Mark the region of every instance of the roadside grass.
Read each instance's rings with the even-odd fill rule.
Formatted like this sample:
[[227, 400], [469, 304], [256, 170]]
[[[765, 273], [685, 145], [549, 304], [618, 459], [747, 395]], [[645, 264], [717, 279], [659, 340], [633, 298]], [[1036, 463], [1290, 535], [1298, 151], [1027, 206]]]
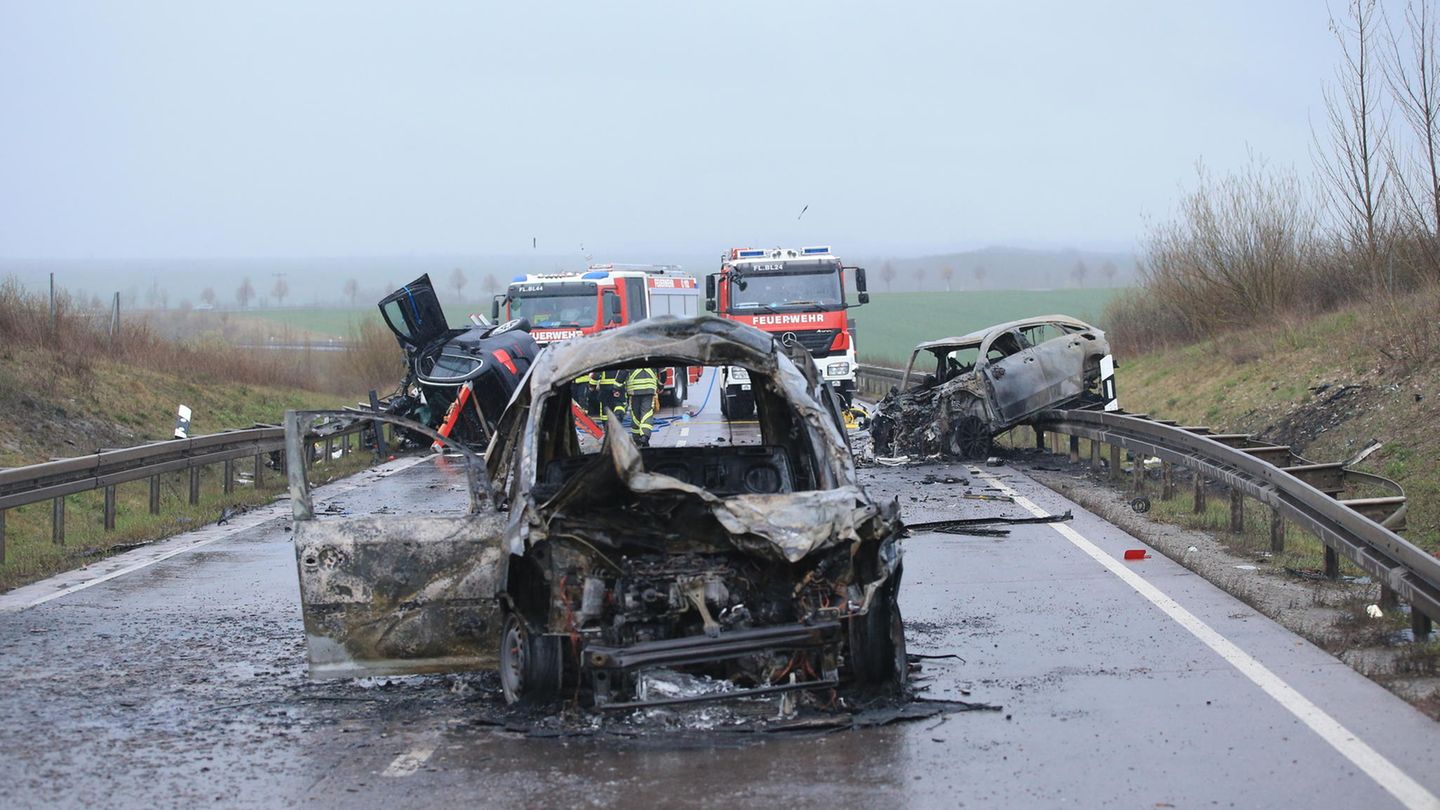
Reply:
[[[64, 518], [65, 531], [64, 546], [52, 541], [52, 500], [6, 510], [4, 530], [5, 558], [0, 567], [0, 592], [39, 580], [59, 572], [100, 562], [115, 553], [217, 522], [223, 510], [244, 510], [269, 503], [287, 493], [285, 473], [265, 467], [259, 487], [246, 478], [253, 468], [248, 458], [234, 464], [236, 478], [233, 493], [223, 493], [223, 464], [202, 467], [199, 504], [188, 503], [189, 472], [182, 471], [160, 475], [160, 514], [149, 514], [149, 481], [143, 480], [116, 485], [116, 529], [106, 533], [103, 524], [103, 489], [66, 496]], [[316, 464], [310, 471], [312, 485], [320, 485], [370, 467], [372, 453], [352, 448], [351, 455]]]

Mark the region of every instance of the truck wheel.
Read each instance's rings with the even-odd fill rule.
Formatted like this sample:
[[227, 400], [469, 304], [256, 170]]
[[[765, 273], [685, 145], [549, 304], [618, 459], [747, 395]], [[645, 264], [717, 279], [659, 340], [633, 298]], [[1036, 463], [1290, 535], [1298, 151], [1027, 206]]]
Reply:
[[869, 611], [863, 616], [851, 618], [849, 625], [850, 667], [854, 678], [859, 684], [872, 686], [904, 683], [909, 672], [902, 619], [896, 594], [896, 586], [899, 574], [898, 570], [875, 596]]
[[683, 406], [688, 398], [688, 369], [681, 368], [677, 370], [676, 399], [675, 406]]
[[984, 421], [973, 414], [967, 414], [958, 420], [947, 435], [945, 449], [950, 456], [960, 459], [983, 459], [990, 455], [992, 444], [991, 436], [988, 427]]
[[730, 407], [731, 397], [729, 394], [722, 390], [720, 405], [722, 415], [727, 419], [729, 419], [731, 415], [731, 405]]
[[508, 612], [501, 634], [499, 675], [506, 703], [513, 704], [523, 701], [543, 702], [553, 699], [559, 694], [563, 675], [562, 652], [558, 639], [544, 636], [536, 637], [532, 635], [521, 617], [513, 612]]

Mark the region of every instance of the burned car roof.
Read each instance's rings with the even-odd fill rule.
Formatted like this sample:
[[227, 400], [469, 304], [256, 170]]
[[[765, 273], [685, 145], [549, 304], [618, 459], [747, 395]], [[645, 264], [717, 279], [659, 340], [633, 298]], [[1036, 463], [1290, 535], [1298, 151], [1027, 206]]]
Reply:
[[1062, 323], [1074, 326], [1080, 329], [1094, 329], [1091, 325], [1069, 316], [1056, 314], [1022, 319], [989, 326], [964, 335], [938, 339], [922, 342], [915, 346], [915, 351], [923, 351], [941, 347], [951, 347], [959, 345], [978, 344], [988, 337], [997, 333], [1048, 323]]

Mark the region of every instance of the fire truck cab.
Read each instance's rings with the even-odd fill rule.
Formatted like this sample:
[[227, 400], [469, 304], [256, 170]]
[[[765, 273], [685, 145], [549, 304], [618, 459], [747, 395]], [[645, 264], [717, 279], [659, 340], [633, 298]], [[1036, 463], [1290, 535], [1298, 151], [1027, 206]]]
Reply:
[[[767, 249], [735, 248], [722, 258], [721, 269], [706, 278], [706, 308], [725, 318], [746, 323], [773, 334], [784, 346], [802, 345], [814, 359], [820, 376], [841, 396], [847, 408], [852, 403], [856, 377], [856, 356], [853, 325], [846, 316], [848, 308], [869, 302], [864, 268], [844, 266], [828, 247], [815, 246], [796, 249]], [[722, 370], [722, 412], [730, 419], [746, 419], [754, 413], [754, 399], [745, 369], [727, 367]], [[846, 302], [845, 271], [854, 271], [857, 304]]]
[[[593, 334], [658, 315], [697, 316], [700, 307], [697, 279], [673, 265], [591, 264], [584, 273], [516, 274], [505, 293], [494, 297], [491, 316], [493, 320], [526, 318], [531, 325], [531, 335], [540, 345]], [[661, 401], [668, 406], [684, 403], [690, 384], [698, 382], [699, 369], [665, 369], [661, 370]]]

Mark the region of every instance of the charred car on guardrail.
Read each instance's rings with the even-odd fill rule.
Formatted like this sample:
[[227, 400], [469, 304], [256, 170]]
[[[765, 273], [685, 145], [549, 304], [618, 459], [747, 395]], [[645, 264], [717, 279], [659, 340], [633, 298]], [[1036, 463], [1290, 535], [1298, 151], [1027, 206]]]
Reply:
[[924, 342], [915, 346], [901, 382], [875, 407], [870, 426], [876, 456], [903, 454], [925, 457], [941, 454], [957, 458], [983, 458], [990, 452], [992, 438], [1042, 411], [1080, 403], [1115, 409], [1114, 364], [1104, 333], [1093, 326], [1065, 315], [1048, 315], [994, 325], [965, 335]]
[[[873, 500], [858, 484], [846, 437], [807, 356], [796, 361], [765, 332], [718, 318], [675, 319], [665, 316], [545, 349], [496, 428], [472, 514], [458, 517], [398, 516], [297, 520], [295, 538], [312, 673], [324, 676], [498, 668], [507, 700], [578, 696], [596, 706], [614, 709], [686, 701], [646, 694], [646, 677], [665, 671], [724, 685], [703, 699], [833, 687], [844, 682], [883, 685], [903, 682], [907, 663], [897, 595], [901, 574], [898, 504]], [[601, 441], [582, 439], [570, 382], [592, 371], [668, 366], [743, 367], [752, 375], [759, 431], [750, 442], [698, 447], [639, 447], [613, 418]]]

